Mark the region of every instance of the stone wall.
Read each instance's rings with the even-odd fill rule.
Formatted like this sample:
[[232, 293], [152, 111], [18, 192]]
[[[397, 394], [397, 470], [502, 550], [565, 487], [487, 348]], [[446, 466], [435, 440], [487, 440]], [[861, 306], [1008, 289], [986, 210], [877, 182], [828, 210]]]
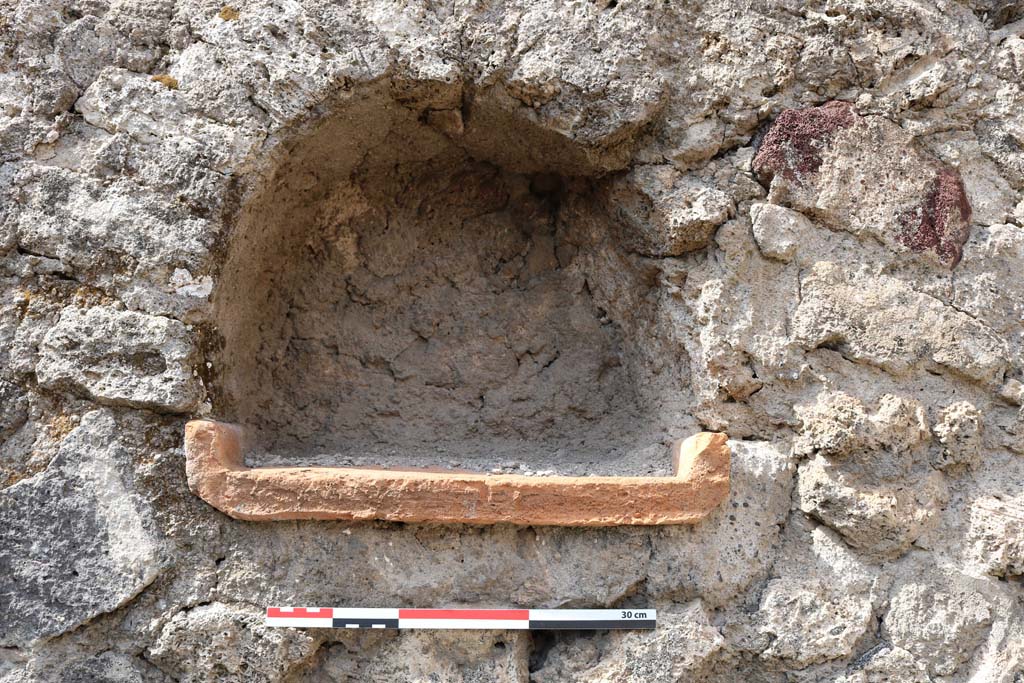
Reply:
[[[1024, 681], [1024, 4], [1014, 0], [834, 2], [514, 2], [141, 2], [137, 0], [0, 1], [0, 681], [582, 681], [837, 682]], [[731, 500], [695, 527], [581, 529], [232, 521], [189, 493], [184, 477], [183, 424], [197, 415], [243, 422], [254, 436], [253, 462], [456, 466], [530, 474], [664, 473], [668, 441], [702, 429], [728, 431], [733, 449]], [[657, 607], [655, 633], [362, 632], [264, 629], [260, 613], [266, 605]]]

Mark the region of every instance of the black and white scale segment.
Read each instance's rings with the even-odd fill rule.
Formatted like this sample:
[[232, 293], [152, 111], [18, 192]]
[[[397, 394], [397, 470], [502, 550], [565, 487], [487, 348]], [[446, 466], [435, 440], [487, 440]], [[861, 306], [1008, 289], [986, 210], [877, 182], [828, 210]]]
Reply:
[[656, 625], [656, 611], [651, 609], [443, 609], [268, 607], [265, 624], [272, 627], [412, 629], [543, 630], [654, 629]]

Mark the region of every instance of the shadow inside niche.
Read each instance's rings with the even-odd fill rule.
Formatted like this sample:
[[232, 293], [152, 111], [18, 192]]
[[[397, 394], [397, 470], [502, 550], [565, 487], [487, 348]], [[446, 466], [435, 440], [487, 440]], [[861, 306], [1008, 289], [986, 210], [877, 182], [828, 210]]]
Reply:
[[291, 146], [243, 206], [231, 235], [227, 257], [215, 295], [215, 322], [224, 343], [213, 361], [214, 417], [244, 424], [256, 444], [251, 464], [462, 467], [482, 471], [575, 474], [669, 474], [668, 443], [696, 430], [685, 409], [686, 360], [677, 342], [659, 332], [658, 266], [620, 251], [598, 199], [600, 166], [566, 139], [482, 105], [463, 120], [460, 109], [435, 110], [437, 93], [396, 101], [393, 89], [380, 84], [352, 97]]

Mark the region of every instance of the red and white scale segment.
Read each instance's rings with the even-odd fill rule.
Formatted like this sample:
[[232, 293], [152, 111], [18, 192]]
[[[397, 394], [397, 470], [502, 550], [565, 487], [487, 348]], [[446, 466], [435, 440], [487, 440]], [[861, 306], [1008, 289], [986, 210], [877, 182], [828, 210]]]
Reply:
[[271, 627], [348, 628], [517, 630], [654, 629], [656, 625], [656, 611], [652, 609], [418, 609], [392, 608], [330, 608], [268, 607], [264, 624]]

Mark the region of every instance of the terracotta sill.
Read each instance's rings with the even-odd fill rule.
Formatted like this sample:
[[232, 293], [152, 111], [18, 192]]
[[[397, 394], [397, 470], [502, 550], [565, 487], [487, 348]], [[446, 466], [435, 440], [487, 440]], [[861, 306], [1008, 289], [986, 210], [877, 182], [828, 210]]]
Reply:
[[726, 434], [701, 432], [672, 446], [673, 477], [592, 477], [497, 475], [442, 471], [316, 467], [272, 468], [249, 468], [244, 465], [241, 428], [230, 424], [198, 419], [186, 424], [186, 465], [189, 488], [208, 503], [233, 518], [254, 521], [291, 520], [380, 520], [404, 522], [586, 526], [690, 524], [700, 521], [727, 497], [729, 489], [730, 454]]

